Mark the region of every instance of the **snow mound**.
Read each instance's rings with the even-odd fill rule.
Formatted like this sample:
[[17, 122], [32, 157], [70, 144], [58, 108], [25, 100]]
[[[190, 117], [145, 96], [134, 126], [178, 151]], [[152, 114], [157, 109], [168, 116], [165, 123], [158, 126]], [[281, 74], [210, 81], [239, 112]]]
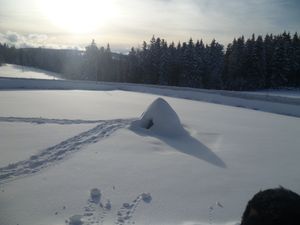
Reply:
[[81, 219], [83, 217], [80, 215], [72, 215], [74, 216], [70, 217], [69, 225], [82, 225], [83, 223]]
[[142, 193], [141, 196], [143, 201], [147, 203], [150, 203], [152, 199], [152, 197], [150, 193]]
[[157, 134], [165, 136], [180, 136], [186, 134], [186, 132], [183, 127], [177, 114], [172, 108], [165, 100], [161, 98], [157, 98], [147, 109], [142, 115], [140, 119], [132, 122], [131, 127], [134, 128], [140, 128], [150, 130]]
[[96, 203], [98, 203], [100, 201], [101, 197], [101, 191], [99, 189], [95, 188], [93, 188], [90, 192], [90, 196], [92, 201]]

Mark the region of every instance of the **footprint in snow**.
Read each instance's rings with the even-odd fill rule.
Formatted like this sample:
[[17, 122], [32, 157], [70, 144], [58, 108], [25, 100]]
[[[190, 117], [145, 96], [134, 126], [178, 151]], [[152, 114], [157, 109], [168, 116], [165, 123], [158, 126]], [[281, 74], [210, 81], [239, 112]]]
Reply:
[[[105, 221], [105, 217], [111, 212], [112, 206], [111, 202], [109, 199], [104, 202], [102, 200], [102, 194], [100, 190], [96, 188], [92, 188], [90, 192], [90, 197], [83, 209], [85, 211], [80, 215], [74, 215], [69, 218], [69, 220], [64, 221], [69, 225], [103, 225]], [[135, 224], [135, 221], [131, 222], [132, 217], [140, 203], [141, 202], [150, 203], [152, 199], [151, 194], [147, 193], [142, 193], [135, 198], [131, 203], [123, 203], [119, 210], [117, 212], [117, 218], [115, 224], [118, 225], [122, 225], [126, 223], [130, 223]]]
[[[151, 194], [149, 193], [142, 193], [135, 199], [130, 203], [123, 203], [122, 207], [118, 210], [117, 214], [117, 218], [116, 225], [122, 225], [126, 223], [130, 223], [133, 216], [141, 201], [145, 202], [146, 203], [150, 203], [152, 199]], [[134, 223], [133, 221], [132, 223]]]

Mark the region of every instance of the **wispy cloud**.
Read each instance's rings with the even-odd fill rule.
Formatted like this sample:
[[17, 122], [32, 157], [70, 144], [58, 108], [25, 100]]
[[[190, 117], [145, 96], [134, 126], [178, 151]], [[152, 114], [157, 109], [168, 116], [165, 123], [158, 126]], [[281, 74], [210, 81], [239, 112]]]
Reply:
[[4, 33], [0, 33], [0, 43], [5, 43], [11, 46], [14, 46], [18, 48], [42, 47], [46, 48], [63, 49], [82, 49], [82, 47], [80, 46], [75, 46], [63, 44], [58, 44], [50, 40], [53, 38], [49, 38], [49, 36], [45, 34], [28, 34], [26, 35], [11, 31], [8, 31]]

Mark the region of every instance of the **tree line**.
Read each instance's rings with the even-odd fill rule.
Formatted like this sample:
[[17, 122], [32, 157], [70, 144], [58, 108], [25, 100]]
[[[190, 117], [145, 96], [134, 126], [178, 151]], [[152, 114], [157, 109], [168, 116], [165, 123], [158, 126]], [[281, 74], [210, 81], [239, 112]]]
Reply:
[[292, 34], [285, 32], [278, 35], [268, 34], [263, 37], [254, 35], [246, 40], [243, 36], [233, 40], [226, 49], [214, 39], [210, 44], [204, 44], [202, 40], [175, 43], [168, 44], [164, 39], [152, 37], [149, 43], [144, 41], [141, 48], [132, 48], [128, 54], [124, 55], [111, 52], [109, 43], [106, 48], [102, 47], [98, 48], [94, 40], [87, 46], [85, 51], [71, 50], [61, 50], [38, 48], [23, 48], [19, 49], [0, 43], [0, 64], [4, 62], [35, 67], [59, 73], [64, 77], [68, 79], [140, 83], [192, 87], [197, 88], [239, 90], [252, 90], [268, 88], [291, 87], [300, 87], [300, 40], [298, 34]]

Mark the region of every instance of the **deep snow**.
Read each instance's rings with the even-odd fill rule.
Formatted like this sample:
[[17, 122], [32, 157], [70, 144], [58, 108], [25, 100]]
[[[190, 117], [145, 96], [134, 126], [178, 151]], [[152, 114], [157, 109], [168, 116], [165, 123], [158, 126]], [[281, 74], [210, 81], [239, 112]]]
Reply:
[[[293, 101], [282, 102], [287, 98], [265, 99], [261, 97], [248, 96], [241, 93], [224, 93], [160, 87], [154, 87], [123, 84], [124, 92], [106, 84], [101, 84], [97, 88], [103, 91], [31, 90], [0, 90], [0, 154], [0, 224], [38, 225], [89, 224], [134, 224], [171, 225], [213, 224], [232, 225], [238, 223], [249, 199], [259, 190], [281, 185], [300, 193], [299, 164], [300, 129], [299, 104]], [[142, 121], [150, 118], [153, 122], [139, 127], [131, 125], [132, 121]], [[92, 199], [91, 192], [95, 188], [102, 194], [96, 201]], [[7, 79], [2, 85], [8, 88], [6, 81], [14, 86], [17, 79]], [[167, 135], [178, 130], [185, 130], [179, 135]], [[21, 79], [24, 86], [33, 81]], [[244, 108], [250, 106], [267, 112]], [[281, 115], [275, 113], [290, 114], [298, 117]], [[206, 102], [218, 100], [218, 104]], [[80, 81], [76, 83], [80, 88]]]
[[[79, 146], [79, 149], [58, 161], [50, 162], [45, 169], [41, 168], [38, 173], [11, 181], [7, 180], [0, 185], [0, 224], [48, 225], [55, 224], [64, 224], [72, 215], [81, 215], [86, 224], [122, 224], [129, 222], [137, 224], [234, 224], [239, 221], [246, 204], [253, 194], [262, 189], [283, 185], [299, 193], [300, 182], [298, 174], [298, 163], [300, 156], [298, 149], [300, 142], [298, 135], [300, 131], [300, 122], [298, 118], [228, 106], [168, 97], [163, 97], [178, 115], [189, 137], [174, 138], [147, 132], [133, 132], [125, 126], [106, 136], [101, 136], [106, 131], [95, 127], [113, 120], [118, 125], [125, 119], [138, 117], [156, 99], [160, 96], [122, 91], [25, 91], [0, 91], [1, 110], [0, 115], [5, 122], [0, 123], [0, 131], [6, 134], [7, 123], [22, 127], [25, 120], [27, 125], [43, 128], [55, 121], [95, 121], [87, 125], [86, 130], [80, 131], [77, 127], [85, 124], [59, 124], [63, 129], [56, 133], [45, 128], [45, 135], [39, 135], [39, 130], [32, 129], [24, 130], [6, 139], [6, 146], [13, 145], [15, 139], [29, 133], [32, 138], [29, 145], [25, 150], [37, 155], [45, 149], [56, 146], [62, 149], [73, 149], [68, 146]], [[110, 210], [90, 202], [90, 191], [93, 187], [101, 190], [101, 202], [104, 207], [109, 200], [111, 206]], [[36, 141], [47, 143], [47, 134], [57, 138], [57, 143], [49, 142], [47, 147], [35, 146]], [[141, 193], [150, 193], [152, 198], [149, 203], [141, 201]], [[124, 208], [124, 203], [133, 204], [131, 209]], [[127, 220], [123, 219], [127, 213], [131, 216]], [[29, 160], [25, 153], [24, 161]], [[35, 123], [39, 119], [44, 123]], [[10, 118], [17, 117], [19, 121]], [[64, 137], [66, 142], [60, 141]]]

